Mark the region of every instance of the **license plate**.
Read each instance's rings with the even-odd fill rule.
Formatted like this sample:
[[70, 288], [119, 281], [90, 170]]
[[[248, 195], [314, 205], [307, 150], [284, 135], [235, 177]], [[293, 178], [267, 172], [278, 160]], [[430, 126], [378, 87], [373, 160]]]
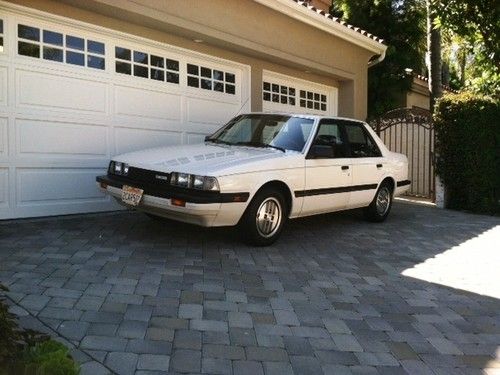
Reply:
[[123, 202], [129, 205], [136, 206], [138, 206], [142, 198], [143, 194], [143, 190], [138, 188], [136, 188], [129, 186], [125, 185], [122, 187], [122, 191], [121, 198]]

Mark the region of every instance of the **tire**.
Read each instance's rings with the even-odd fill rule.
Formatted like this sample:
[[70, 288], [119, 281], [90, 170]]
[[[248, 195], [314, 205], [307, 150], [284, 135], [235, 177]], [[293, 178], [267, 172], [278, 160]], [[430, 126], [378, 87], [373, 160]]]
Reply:
[[380, 186], [373, 200], [369, 206], [364, 209], [364, 214], [366, 219], [373, 222], [383, 222], [388, 216], [392, 206], [393, 200], [393, 190], [391, 184], [385, 180]]
[[[256, 194], [247, 208], [238, 225], [241, 237], [248, 244], [256, 246], [268, 246], [274, 243], [278, 239], [287, 220], [288, 208], [284, 196], [280, 191], [270, 188], [264, 188]], [[265, 218], [270, 218], [270, 220], [265, 220]]]

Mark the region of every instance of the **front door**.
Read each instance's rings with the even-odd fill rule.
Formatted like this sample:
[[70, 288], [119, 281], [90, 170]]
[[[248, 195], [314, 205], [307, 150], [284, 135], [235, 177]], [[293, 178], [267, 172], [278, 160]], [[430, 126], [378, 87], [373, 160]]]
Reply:
[[[314, 214], [339, 210], [346, 208], [349, 200], [350, 191], [350, 186], [352, 182], [351, 165], [350, 158], [347, 157], [347, 149], [341, 127], [337, 120], [329, 119], [325, 119], [320, 122], [318, 130], [314, 140], [310, 148], [305, 164], [305, 190], [297, 193], [304, 197], [303, 207], [301, 215], [305, 216]], [[319, 146], [324, 152], [320, 155], [313, 155], [314, 146]]]
[[352, 161], [352, 190], [349, 199], [349, 208], [361, 207], [369, 205], [374, 198], [378, 185], [384, 176], [385, 160], [375, 142], [367, 130], [362, 123], [345, 121], [343, 123]]

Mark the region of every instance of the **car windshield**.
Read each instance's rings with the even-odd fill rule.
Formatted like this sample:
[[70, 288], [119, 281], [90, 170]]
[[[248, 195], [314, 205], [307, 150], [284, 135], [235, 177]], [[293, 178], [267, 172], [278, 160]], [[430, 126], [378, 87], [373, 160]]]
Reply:
[[314, 121], [310, 119], [285, 115], [248, 114], [236, 117], [213, 135], [206, 140], [217, 143], [258, 147], [267, 147], [282, 150], [302, 151], [311, 132]]

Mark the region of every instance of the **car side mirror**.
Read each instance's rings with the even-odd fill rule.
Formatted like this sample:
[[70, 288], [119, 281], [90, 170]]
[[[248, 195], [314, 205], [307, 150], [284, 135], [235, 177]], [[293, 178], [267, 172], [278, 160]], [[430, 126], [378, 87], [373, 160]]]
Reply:
[[333, 158], [334, 156], [334, 151], [332, 146], [330, 145], [312, 145], [309, 152], [308, 157], [308, 158], [312, 159], [316, 159]]
[[205, 142], [210, 140], [211, 136], [212, 135], [206, 135], [204, 139]]

